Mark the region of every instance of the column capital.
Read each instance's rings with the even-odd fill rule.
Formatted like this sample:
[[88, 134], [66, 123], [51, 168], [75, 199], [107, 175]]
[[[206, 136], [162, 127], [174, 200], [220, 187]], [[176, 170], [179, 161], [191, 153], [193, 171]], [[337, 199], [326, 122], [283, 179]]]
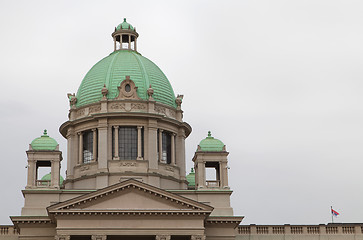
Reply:
[[155, 238], [155, 240], [170, 240], [171, 239], [171, 235], [156, 235]]
[[97, 131], [97, 128], [93, 128], [92, 130], [93, 132]]
[[77, 132], [78, 137], [79, 136], [83, 135], [83, 134], [82, 130], [81, 132]]
[[159, 132], [161, 133], [165, 130], [159, 128]]
[[120, 127], [117, 125], [112, 127], [115, 129], [118, 129]]
[[137, 129], [142, 129], [144, 127], [142, 126], [137, 126]]

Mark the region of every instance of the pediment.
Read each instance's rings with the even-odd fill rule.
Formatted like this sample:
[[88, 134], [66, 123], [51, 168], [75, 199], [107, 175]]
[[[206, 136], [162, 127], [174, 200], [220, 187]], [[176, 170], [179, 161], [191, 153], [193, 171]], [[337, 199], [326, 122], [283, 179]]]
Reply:
[[93, 212], [104, 213], [139, 212], [163, 212], [196, 213], [210, 214], [213, 209], [212, 207], [207, 205], [178, 195], [138, 181], [133, 179], [131, 179], [75, 198], [48, 207], [48, 212], [51, 213], [76, 213], [74, 212], [82, 213]]

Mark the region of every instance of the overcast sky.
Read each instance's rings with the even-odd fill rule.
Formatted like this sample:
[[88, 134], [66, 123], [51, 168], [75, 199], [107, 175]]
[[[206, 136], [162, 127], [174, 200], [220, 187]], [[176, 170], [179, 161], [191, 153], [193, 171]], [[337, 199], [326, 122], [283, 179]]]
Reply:
[[93, 65], [113, 50], [112, 31], [125, 17], [139, 32], [138, 49], [141, 54], [156, 63], [167, 76], [177, 94], [184, 94], [184, 120], [194, 128], [186, 143], [186, 161], [189, 170], [193, 165], [191, 159], [200, 140], [206, 137], [208, 130], [225, 143], [229, 152], [229, 180], [233, 190], [232, 203], [235, 215], [245, 216], [243, 224], [317, 224], [331, 222], [330, 205], [340, 213], [337, 222], [363, 222], [363, 67], [363, 2], [346, 0], [310, 0], [168, 1], [14, 1], [0, 1], [0, 79], [1, 83], [0, 106], [0, 150], [1, 154], [0, 183], [0, 224], [12, 224], [8, 215], [19, 215], [23, 202], [21, 191], [26, 185], [26, 151], [30, 142], [41, 135], [44, 128], [59, 142], [64, 158], [61, 172], [65, 177], [66, 143], [57, 129], [67, 118], [69, 104], [66, 96], [68, 92], [76, 92], [84, 76]]

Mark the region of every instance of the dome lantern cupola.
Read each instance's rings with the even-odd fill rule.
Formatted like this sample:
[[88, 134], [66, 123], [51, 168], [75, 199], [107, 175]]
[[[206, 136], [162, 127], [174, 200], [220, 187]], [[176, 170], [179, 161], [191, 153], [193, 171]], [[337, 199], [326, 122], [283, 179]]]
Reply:
[[127, 23], [126, 18], [124, 18], [124, 21], [116, 27], [115, 26], [115, 30], [112, 34], [112, 35], [114, 42], [114, 51], [123, 50], [123, 49], [137, 51], [137, 39], [139, 35], [136, 31], [136, 27], [135, 29], [131, 24]]

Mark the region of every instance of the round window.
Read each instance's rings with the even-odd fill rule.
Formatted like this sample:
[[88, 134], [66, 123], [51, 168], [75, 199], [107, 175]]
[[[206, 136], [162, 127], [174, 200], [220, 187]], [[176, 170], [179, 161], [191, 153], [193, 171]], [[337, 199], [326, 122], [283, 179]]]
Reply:
[[125, 90], [126, 92], [130, 92], [131, 91], [131, 87], [130, 84], [126, 84], [125, 86]]

